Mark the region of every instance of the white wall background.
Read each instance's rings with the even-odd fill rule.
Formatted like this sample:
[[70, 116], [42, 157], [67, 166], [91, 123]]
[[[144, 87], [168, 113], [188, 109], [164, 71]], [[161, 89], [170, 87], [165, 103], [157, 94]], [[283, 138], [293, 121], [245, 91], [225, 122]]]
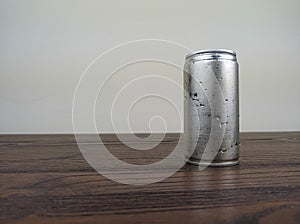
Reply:
[[[157, 0], [145, 1], [53, 1], [29, 0], [25, 1], [1, 0], [0, 6], [0, 133], [59, 133], [72, 132], [72, 106], [73, 94], [77, 83], [86, 66], [98, 55], [120, 43], [143, 38], [154, 38], [175, 41], [195, 50], [210, 48], [225, 48], [237, 50], [240, 65], [241, 131], [281, 131], [300, 130], [300, 73], [299, 69], [300, 53], [300, 0], [243, 1], [239, 0], [209, 1], [161, 1]], [[143, 111], [162, 109], [158, 101], [145, 102], [142, 110], [137, 110], [136, 118], [133, 122], [134, 131], [148, 131], [148, 125], [143, 122]], [[110, 125], [103, 123], [102, 130], [112, 132]], [[179, 131], [181, 127], [175, 126], [168, 131]], [[181, 77], [177, 75], [174, 79], [180, 82]]]

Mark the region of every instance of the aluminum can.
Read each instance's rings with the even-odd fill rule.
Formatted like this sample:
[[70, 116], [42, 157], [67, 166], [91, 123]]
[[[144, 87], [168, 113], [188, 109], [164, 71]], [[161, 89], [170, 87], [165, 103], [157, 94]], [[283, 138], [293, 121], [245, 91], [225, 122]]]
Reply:
[[234, 51], [222, 49], [213, 49], [209, 50], [203, 50], [190, 53], [186, 56], [184, 70], [184, 127], [185, 149], [187, 161], [192, 164], [207, 166], [226, 166], [237, 165], [239, 161], [239, 83], [238, 66], [236, 54]]

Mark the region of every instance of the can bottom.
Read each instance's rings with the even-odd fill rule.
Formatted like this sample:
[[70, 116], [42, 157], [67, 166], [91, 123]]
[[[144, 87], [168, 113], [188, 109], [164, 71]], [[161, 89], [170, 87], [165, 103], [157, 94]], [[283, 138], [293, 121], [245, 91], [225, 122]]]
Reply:
[[213, 167], [217, 167], [232, 166], [239, 165], [239, 161], [238, 159], [234, 160], [226, 161], [215, 161], [207, 162], [196, 160], [194, 160], [190, 158], [190, 159], [187, 160], [187, 163], [199, 166], [206, 166]]

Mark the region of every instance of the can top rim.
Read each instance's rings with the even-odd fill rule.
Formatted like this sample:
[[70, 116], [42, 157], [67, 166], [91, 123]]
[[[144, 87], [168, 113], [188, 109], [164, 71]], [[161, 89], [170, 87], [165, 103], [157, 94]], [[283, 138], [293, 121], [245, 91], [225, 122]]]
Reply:
[[230, 54], [234, 56], [236, 56], [236, 52], [231, 50], [225, 49], [208, 49], [206, 50], [200, 50], [192, 52], [186, 55], [186, 59], [192, 56], [204, 54]]

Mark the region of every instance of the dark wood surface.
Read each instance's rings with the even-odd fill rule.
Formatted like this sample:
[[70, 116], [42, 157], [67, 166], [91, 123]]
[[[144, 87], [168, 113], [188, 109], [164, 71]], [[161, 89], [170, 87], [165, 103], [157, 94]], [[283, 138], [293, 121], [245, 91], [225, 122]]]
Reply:
[[[286, 132], [282, 133], [241, 133], [241, 154], [239, 166], [220, 168], [208, 168], [200, 172], [195, 166], [186, 165], [173, 175], [161, 182], [143, 186], [134, 186], [120, 184], [107, 179], [93, 170], [83, 158], [77, 146], [73, 135], [0, 135], [0, 223], [198, 223], [300, 223], [300, 132]], [[177, 134], [169, 134], [159, 146], [153, 150], [140, 152], [127, 150], [113, 135], [104, 135], [105, 142], [113, 154], [130, 163], [144, 164], [159, 160], [165, 156], [173, 149], [177, 142]]]

